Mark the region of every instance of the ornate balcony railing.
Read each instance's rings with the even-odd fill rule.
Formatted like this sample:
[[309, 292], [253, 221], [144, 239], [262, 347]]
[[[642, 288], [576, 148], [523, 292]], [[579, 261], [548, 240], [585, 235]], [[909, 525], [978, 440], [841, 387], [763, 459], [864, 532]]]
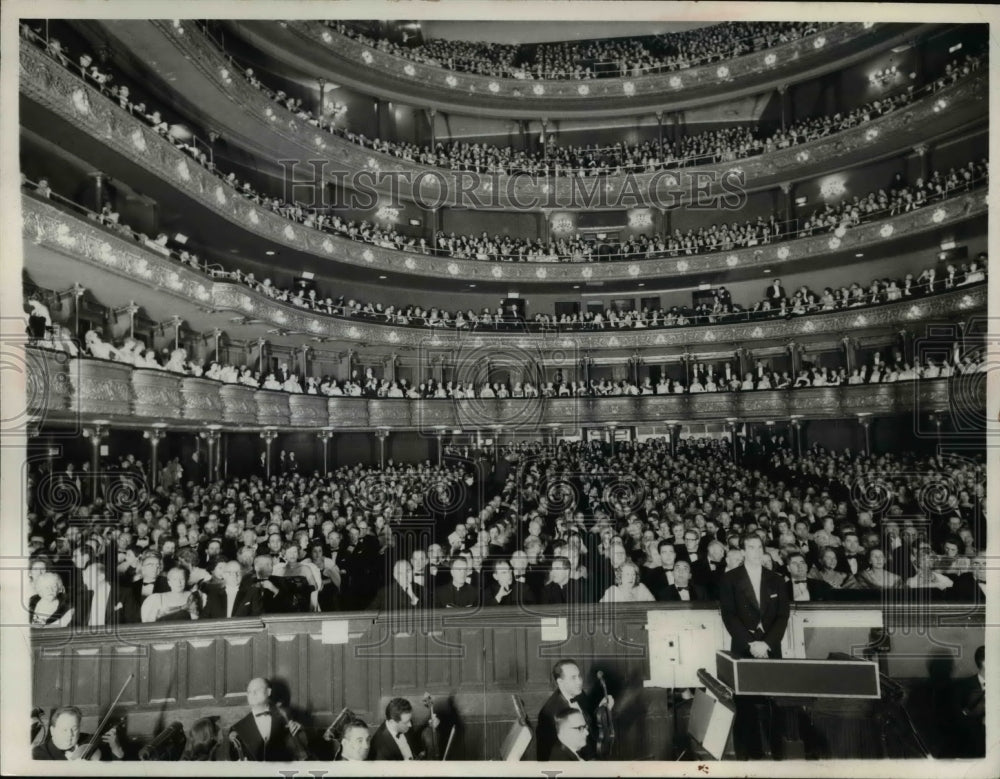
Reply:
[[980, 374], [965, 374], [943, 379], [786, 390], [591, 398], [461, 399], [372, 399], [293, 394], [185, 376], [161, 370], [138, 369], [126, 364], [81, 357], [71, 358], [63, 353], [27, 347], [29, 412], [37, 423], [83, 422], [100, 419], [122, 426], [161, 423], [180, 428], [202, 428], [208, 413], [218, 414], [213, 421], [227, 429], [263, 428], [361, 430], [383, 428], [420, 431], [431, 435], [446, 430], [472, 431], [499, 428], [529, 434], [550, 427], [577, 428], [583, 425], [656, 425], [678, 421], [735, 419], [848, 418], [864, 412], [876, 415], [931, 412], [981, 413], [985, 406], [985, 382]]
[[[928, 137], [965, 124], [978, 109], [985, 119], [988, 75], [983, 72], [865, 124], [791, 147], [730, 162], [605, 177], [476, 175], [425, 165], [366, 148], [313, 126], [276, 103], [241, 77], [208, 37], [196, 29], [180, 35], [169, 23], [153, 23], [222, 93], [234, 98], [244, 116], [251, 116], [263, 137], [274, 139], [268, 146], [279, 150], [285, 159], [321, 159], [329, 163], [323, 173], [367, 171], [374, 189], [387, 193], [391, 187], [405, 200], [453, 206], [477, 202], [505, 208], [523, 208], [525, 203], [554, 209], [608, 206], [621, 203], [630, 206], [669, 204], [709, 185], [712, 192], [727, 193], [730, 186], [749, 191], [822, 173], [860, 157], [877, 156], [925, 141]], [[231, 130], [245, 135], [245, 123]], [[939, 110], [942, 100], [949, 110]], [[392, 172], [392, 180], [383, 175]]]
[[250, 201], [140, 121], [27, 43], [21, 42], [21, 93], [52, 111], [128, 159], [165, 180], [206, 207], [248, 231], [294, 249], [373, 270], [434, 278], [455, 277], [471, 281], [536, 284], [636, 281], [667, 276], [697, 275], [748, 267], [773, 267], [805, 257], [841, 251], [846, 255], [895, 236], [940, 228], [986, 211], [985, 192], [968, 194], [881, 221], [867, 223], [846, 232], [843, 236], [820, 235], [774, 244], [689, 257], [598, 263], [500, 263], [432, 256], [383, 248], [300, 225]]
[[[96, 267], [148, 285], [155, 294], [166, 294], [219, 311], [231, 311], [288, 330], [336, 341], [361, 342], [374, 346], [423, 348], [538, 347], [543, 344], [592, 350], [649, 347], [708, 348], [727, 343], [781, 341], [962, 316], [987, 306], [987, 287], [981, 284], [957, 288], [951, 292], [872, 307], [823, 313], [783, 320], [779, 319], [675, 328], [627, 330], [561, 331], [556, 328], [542, 332], [525, 329], [510, 332], [454, 330], [399, 326], [329, 316], [271, 299], [237, 282], [213, 280], [201, 273], [41, 200], [22, 196], [23, 237]], [[901, 217], [884, 223], [890, 225]]]
[[[411, 95], [415, 100], [466, 106], [466, 110], [481, 109], [563, 117], [571, 112], [632, 111], [643, 105], [664, 105], [674, 111], [693, 101], [721, 96], [747, 86], [798, 81], [809, 71], [838, 68], [848, 56], [880, 44], [885, 45], [900, 34], [912, 39], [919, 26], [860, 23], [843, 23], [829, 26], [814, 34], [758, 52], [682, 70], [637, 76], [591, 80], [526, 80], [495, 77], [457, 71], [414, 61], [373, 47], [332, 30], [317, 22], [300, 20], [281, 23], [291, 39], [298, 39], [300, 52], [311, 52], [314, 59], [329, 64], [330, 72], [376, 91], [385, 87]], [[253, 29], [260, 25], [240, 23], [241, 29]], [[258, 32], [255, 41], [266, 37]]]

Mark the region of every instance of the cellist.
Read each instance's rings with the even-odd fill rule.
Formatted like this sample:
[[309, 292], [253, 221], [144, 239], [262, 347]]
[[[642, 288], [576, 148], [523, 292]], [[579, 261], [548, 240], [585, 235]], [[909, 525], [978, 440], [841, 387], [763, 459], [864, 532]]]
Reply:
[[554, 665], [552, 674], [556, 689], [539, 712], [536, 730], [537, 760], [547, 761], [552, 759], [551, 754], [558, 740], [557, 733], [556, 716], [566, 708], [573, 708], [581, 712], [588, 727], [588, 736], [586, 745], [579, 751], [583, 760], [599, 757], [596, 753], [596, 745], [598, 726], [596, 714], [602, 707], [609, 716], [614, 706], [614, 699], [611, 695], [605, 694], [602, 688], [591, 696], [583, 694], [583, 681], [578, 664], [574, 660], [562, 659]]
[[69, 760], [78, 759], [101, 760], [120, 760], [124, 758], [124, 751], [119, 740], [116, 727], [109, 730], [88, 750], [92, 737], [80, 732], [82, 717], [81, 710], [74, 706], [64, 706], [56, 710], [50, 719], [48, 732], [43, 741], [32, 749], [32, 758], [38, 760]]

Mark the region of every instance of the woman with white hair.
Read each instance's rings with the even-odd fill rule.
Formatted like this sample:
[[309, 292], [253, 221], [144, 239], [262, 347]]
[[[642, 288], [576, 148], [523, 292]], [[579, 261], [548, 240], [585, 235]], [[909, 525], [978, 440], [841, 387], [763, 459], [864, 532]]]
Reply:
[[68, 601], [62, 581], [57, 574], [50, 572], [40, 573], [35, 582], [36, 594], [29, 601], [29, 622], [32, 627], [65, 627], [70, 624], [73, 614], [73, 610]]

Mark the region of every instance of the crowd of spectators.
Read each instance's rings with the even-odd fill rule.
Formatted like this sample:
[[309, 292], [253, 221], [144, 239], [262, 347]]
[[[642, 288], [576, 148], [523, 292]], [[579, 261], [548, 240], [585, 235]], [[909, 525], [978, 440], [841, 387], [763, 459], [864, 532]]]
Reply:
[[781, 437], [738, 436], [735, 445], [728, 439], [652, 439], [643, 443], [522, 443], [501, 448], [496, 471], [476, 489], [481, 463], [450, 460], [448, 465], [388, 463], [382, 471], [353, 464], [324, 475], [299, 473], [294, 459], [283, 458], [283, 473], [202, 483], [171, 478], [126, 507], [105, 503], [117, 480], [145, 479], [143, 462], [129, 453], [98, 479], [66, 462], [52, 472], [33, 467], [29, 480], [28, 533], [29, 557], [25, 602], [32, 626], [95, 626], [92, 592], [119, 606], [105, 612], [121, 623], [255, 616], [264, 613], [366, 609], [456, 608], [524, 603], [559, 604], [645, 600], [694, 601], [715, 599], [721, 573], [740, 564], [742, 540], [756, 534], [765, 542], [767, 567], [785, 574], [793, 600], [882, 599], [885, 589], [943, 592], [948, 600], [983, 601], [985, 464], [953, 455], [870, 454], [828, 451], [817, 444], [797, 455]]
[[596, 78], [625, 77], [682, 70], [763, 50], [819, 32], [827, 25], [810, 22], [727, 22], [688, 30], [657, 35], [519, 45], [434, 39], [411, 45], [401, 45], [385, 38], [374, 38], [351, 23], [328, 20], [322, 23], [339, 33], [382, 51], [422, 63], [458, 71], [508, 78], [531, 80], [586, 80]]

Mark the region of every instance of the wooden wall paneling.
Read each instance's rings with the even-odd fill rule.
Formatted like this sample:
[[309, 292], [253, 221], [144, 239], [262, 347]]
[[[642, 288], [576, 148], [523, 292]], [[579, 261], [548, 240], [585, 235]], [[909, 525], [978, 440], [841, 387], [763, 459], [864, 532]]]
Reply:
[[98, 707], [102, 701], [101, 686], [101, 666], [100, 649], [96, 647], [71, 649], [63, 655], [70, 666], [69, 681], [66, 702], [80, 702], [92, 709]]
[[307, 683], [303, 687], [300, 697], [295, 700], [296, 704], [310, 711], [315, 716], [337, 715], [344, 705], [344, 685], [346, 681], [343, 664], [343, 645], [323, 644], [321, 634], [314, 633], [305, 637], [305, 642]]
[[487, 653], [487, 677], [491, 691], [515, 691], [520, 689], [520, 678], [518, 663], [520, 659], [518, 632], [517, 627], [500, 625], [495, 627], [483, 627], [487, 634], [484, 646]]
[[524, 628], [522, 633], [523, 641], [523, 678], [525, 687], [533, 689], [550, 689], [551, 671], [553, 665], [558, 658], [552, 659], [545, 653], [552, 644], [543, 644], [541, 640], [541, 619], [533, 626]]
[[220, 639], [207, 637], [206, 638], [190, 639], [186, 642], [185, 660], [187, 671], [187, 681], [183, 699], [190, 704], [215, 703], [219, 697], [218, 680], [219, 676], [216, 661]]
[[218, 639], [218, 649], [216, 661], [216, 671], [223, 681], [221, 693], [221, 702], [233, 701], [239, 703], [244, 701], [248, 682], [257, 675], [254, 670], [259, 667], [268, 667], [255, 665], [254, 660], [254, 639], [249, 635], [232, 637], [222, 636]]
[[143, 665], [148, 663], [149, 647], [141, 645], [122, 643], [114, 647], [110, 655], [105, 655], [107, 668], [106, 697], [101, 701], [109, 703], [121, 689], [130, 674], [134, 674], [134, 678], [125, 689], [121, 699], [120, 705], [129, 707], [138, 706], [142, 692], [140, 688], [140, 680]]
[[298, 704], [302, 697], [299, 681], [299, 676], [301, 665], [298, 637], [295, 633], [284, 633], [280, 634], [268, 634], [268, 640], [270, 648], [269, 657], [270, 662], [265, 675], [271, 683], [273, 693], [276, 692], [280, 701], [285, 693], [289, 701]]
[[162, 706], [166, 704], [175, 704], [178, 699], [177, 687], [179, 683], [178, 652], [181, 645], [178, 641], [174, 643], [158, 643], [149, 645], [149, 654], [147, 659], [146, 690], [146, 703], [153, 706]]
[[72, 662], [65, 662], [62, 653], [46, 652], [44, 648], [36, 648], [33, 653], [33, 671], [32, 698], [33, 706], [41, 707], [47, 710], [64, 704], [63, 694], [67, 686], [65, 677], [72, 666]]

